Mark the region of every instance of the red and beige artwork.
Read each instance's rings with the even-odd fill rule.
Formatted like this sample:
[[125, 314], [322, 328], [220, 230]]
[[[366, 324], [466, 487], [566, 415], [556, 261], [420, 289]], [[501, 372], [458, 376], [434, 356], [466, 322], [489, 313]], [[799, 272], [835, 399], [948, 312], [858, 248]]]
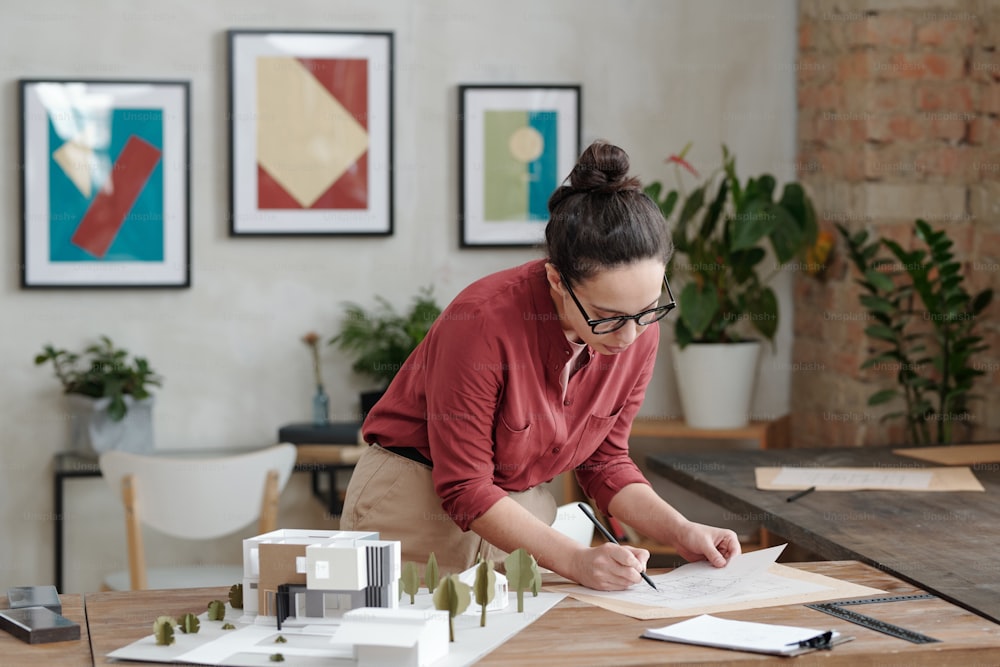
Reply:
[[258, 209], [368, 209], [368, 59], [317, 59], [286, 57], [258, 57], [256, 64], [257, 163], [258, 181]]

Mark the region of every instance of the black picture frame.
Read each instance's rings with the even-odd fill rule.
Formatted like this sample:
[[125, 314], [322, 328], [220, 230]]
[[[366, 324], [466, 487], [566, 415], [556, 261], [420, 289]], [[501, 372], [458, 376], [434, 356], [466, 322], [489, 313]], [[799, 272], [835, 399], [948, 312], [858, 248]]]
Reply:
[[387, 236], [393, 233], [393, 32], [374, 31], [244, 30], [228, 30], [230, 174], [230, 236]]
[[581, 120], [582, 90], [579, 84], [464, 84], [459, 86], [459, 235], [461, 248], [494, 248], [536, 246], [543, 242], [548, 198], [569, 174], [579, 155], [581, 143]]
[[190, 82], [179, 80], [45, 79], [19, 79], [22, 244], [21, 249], [21, 288], [190, 288]]

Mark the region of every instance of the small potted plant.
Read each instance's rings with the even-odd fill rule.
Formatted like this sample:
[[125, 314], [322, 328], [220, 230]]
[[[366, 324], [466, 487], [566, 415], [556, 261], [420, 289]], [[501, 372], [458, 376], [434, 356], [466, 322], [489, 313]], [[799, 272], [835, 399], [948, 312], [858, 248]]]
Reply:
[[432, 287], [422, 288], [406, 312], [400, 313], [384, 297], [376, 297], [377, 306], [372, 311], [352, 302], [345, 303], [345, 316], [338, 334], [328, 342], [354, 358], [352, 368], [356, 373], [369, 377], [377, 383], [377, 389], [361, 393], [361, 413], [362, 421], [399, 371], [405, 368], [405, 362], [417, 345], [423, 340], [434, 321], [442, 312], [432, 294]]
[[151, 386], [160, 386], [162, 380], [152, 369], [145, 358], [137, 357], [129, 358], [128, 351], [116, 347], [108, 337], [100, 336], [100, 342], [89, 346], [80, 354], [46, 345], [35, 358], [36, 366], [51, 362], [68, 399], [71, 419], [71, 443], [74, 449], [89, 455], [95, 455], [110, 449], [121, 449], [133, 451], [150, 451], [153, 447], [152, 410], [153, 397], [149, 390]]
[[[738, 428], [747, 424], [761, 338], [772, 341], [779, 325], [778, 299], [769, 283], [781, 268], [795, 258], [802, 260], [818, 240], [815, 210], [800, 184], [786, 183], [779, 198], [775, 199], [776, 180], [768, 173], [741, 182], [737, 175], [735, 157], [722, 146], [722, 165], [688, 194], [682, 190], [680, 168], [700, 177], [684, 157], [691, 145], [666, 160], [677, 169], [678, 188], [665, 193], [661, 182], [650, 183], [645, 189], [671, 224], [675, 253], [666, 271], [678, 286], [678, 316], [675, 322], [675, 366], [686, 421], [692, 426], [704, 428]], [[779, 267], [764, 260], [772, 253]]]

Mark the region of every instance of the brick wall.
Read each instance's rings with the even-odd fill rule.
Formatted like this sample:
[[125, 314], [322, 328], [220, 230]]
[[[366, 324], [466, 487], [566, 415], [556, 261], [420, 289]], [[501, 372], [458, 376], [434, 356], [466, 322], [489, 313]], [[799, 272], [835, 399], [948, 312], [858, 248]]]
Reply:
[[[975, 360], [988, 374], [979, 380], [981, 399], [970, 404], [971, 417], [956, 435], [981, 441], [1000, 437], [1000, 175], [1000, 3], [983, 0], [799, 0], [798, 121], [798, 177], [812, 195], [824, 228], [840, 222], [852, 229], [866, 228], [907, 245], [912, 242], [913, 221], [919, 217], [947, 231], [965, 268], [967, 289], [974, 292], [991, 285], [997, 293], [994, 303], [980, 317], [989, 349]], [[858, 370], [871, 345], [864, 333], [863, 311], [840, 237], [824, 281], [796, 276], [794, 368], [820, 369], [794, 372], [792, 384], [793, 438], [798, 446], [834, 445], [851, 446], [905, 443], [906, 439], [903, 421], [879, 422], [886, 410], [867, 407], [867, 397], [878, 389], [896, 386], [895, 372]]]

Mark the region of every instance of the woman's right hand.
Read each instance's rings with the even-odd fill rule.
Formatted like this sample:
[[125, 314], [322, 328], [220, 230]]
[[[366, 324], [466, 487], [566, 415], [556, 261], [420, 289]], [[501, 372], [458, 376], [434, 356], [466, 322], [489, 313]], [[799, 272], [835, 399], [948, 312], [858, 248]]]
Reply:
[[623, 590], [641, 581], [640, 572], [644, 572], [650, 555], [648, 551], [644, 549], [610, 543], [606, 543], [599, 546], [581, 549], [575, 553], [572, 565], [575, 580], [583, 585], [596, 590], [609, 591]]

